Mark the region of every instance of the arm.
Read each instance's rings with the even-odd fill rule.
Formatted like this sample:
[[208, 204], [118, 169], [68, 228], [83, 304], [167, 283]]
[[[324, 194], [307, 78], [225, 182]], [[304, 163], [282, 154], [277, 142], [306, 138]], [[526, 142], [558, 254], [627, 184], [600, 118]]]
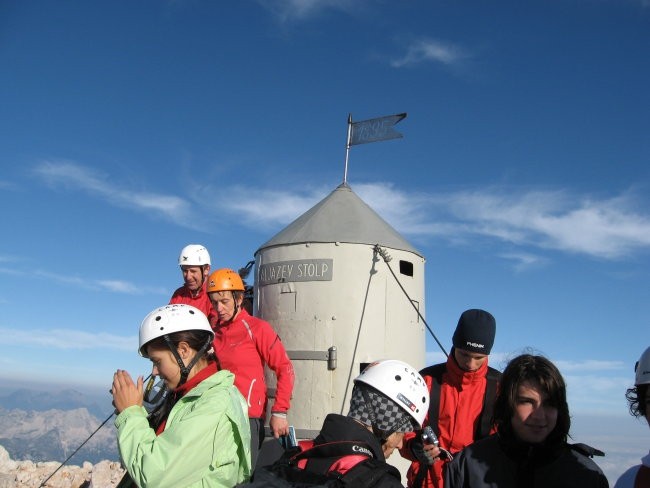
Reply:
[[277, 381], [275, 402], [273, 406], [273, 411], [282, 412], [287, 412], [290, 407], [290, 400], [292, 393], [294, 382], [294, 373], [293, 366], [278, 335], [268, 323], [260, 320], [258, 329], [254, 334], [258, 350], [261, 355], [263, 360], [275, 374]]
[[290, 401], [293, 389], [294, 381], [294, 373], [293, 366], [279, 337], [272, 327], [266, 322], [260, 320], [258, 330], [254, 334], [257, 348], [261, 355], [263, 360], [275, 374], [276, 378], [276, 395], [275, 402], [272, 408], [272, 412], [277, 412], [281, 415], [272, 415], [270, 422], [270, 426], [276, 438], [281, 435], [286, 435], [288, 432], [288, 422], [286, 418], [286, 414], [290, 407]]

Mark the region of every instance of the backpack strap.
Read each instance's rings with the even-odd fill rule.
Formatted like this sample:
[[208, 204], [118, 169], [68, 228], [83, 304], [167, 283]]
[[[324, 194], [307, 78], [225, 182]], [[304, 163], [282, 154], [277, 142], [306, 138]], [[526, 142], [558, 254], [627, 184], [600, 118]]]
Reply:
[[436, 365], [430, 366], [420, 371], [421, 376], [430, 376], [432, 379], [430, 390], [430, 400], [428, 416], [428, 421], [435, 433], [439, 437], [440, 433], [438, 425], [440, 402], [440, 393], [443, 374], [446, 372], [446, 363], [442, 363]]
[[367, 443], [360, 441], [333, 441], [335, 442], [324, 443], [316, 445], [306, 450], [302, 450], [289, 458], [289, 462], [294, 464], [303, 459], [320, 458], [338, 458], [349, 455], [360, 455], [369, 458], [375, 458], [371, 448]]
[[[256, 469], [253, 478], [256, 482], [270, 476], [288, 481], [291, 486], [343, 486], [351, 488], [362, 488], [371, 487], [376, 481], [387, 473], [400, 478], [399, 472], [393, 467], [374, 459], [373, 453], [369, 445], [363, 442], [343, 441], [337, 441], [317, 445], [303, 450], [300, 445], [290, 449], [277, 461], [273, 465]], [[330, 471], [331, 466], [337, 461], [348, 456], [363, 456], [367, 458], [351, 468], [343, 475], [336, 471]], [[301, 467], [303, 459], [307, 461], [307, 466]]]
[[476, 428], [475, 436], [475, 440], [481, 439], [489, 436], [493, 423], [493, 415], [494, 407], [497, 391], [498, 383], [501, 377], [501, 373], [497, 370], [489, 366], [486, 378], [486, 387], [483, 402], [483, 407], [479, 416]]
[[379, 461], [375, 459], [368, 459], [357, 464], [348, 471], [339, 479], [342, 485], [347, 488], [367, 488], [375, 486], [385, 476], [393, 476], [399, 483], [401, 480], [401, 475], [398, 469], [385, 462]]
[[635, 480], [634, 488], [647, 488], [650, 484], [650, 467], [643, 465], [641, 465], [636, 475]]
[[577, 443], [573, 444], [568, 444], [569, 447], [585, 456], [592, 458], [595, 456], [605, 456], [604, 452], [598, 449], [583, 443]]

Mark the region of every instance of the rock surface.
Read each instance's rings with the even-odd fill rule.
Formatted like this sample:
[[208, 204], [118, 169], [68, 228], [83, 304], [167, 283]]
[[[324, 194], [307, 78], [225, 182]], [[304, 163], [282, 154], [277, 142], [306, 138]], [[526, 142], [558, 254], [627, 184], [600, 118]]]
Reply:
[[[64, 466], [58, 470], [60, 463], [52, 462], [18, 461], [12, 460], [4, 447], [0, 446], [0, 488], [38, 488], [42, 486], [46, 488], [114, 488], [119, 482], [125, 473], [119, 462], [107, 461], [102, 461], [94, 465], [90, 463], [84, 463], [82, 467], [69, 465]], [[42, 483], [50, 476], [52, 477], [44, 484]]]

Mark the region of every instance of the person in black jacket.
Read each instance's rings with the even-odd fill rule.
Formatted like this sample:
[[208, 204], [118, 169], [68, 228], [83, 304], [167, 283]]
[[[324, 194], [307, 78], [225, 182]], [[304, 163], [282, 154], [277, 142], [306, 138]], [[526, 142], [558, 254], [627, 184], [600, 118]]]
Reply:
[[347, 486], [381, 488], [395, 488], [402, 487], [399, 471], [386, 463], [386, 459], [397, 449], [401, 448], [404, 434], [421, 427], [429, 406], [429, 395], [425, 382], [417, 370], [400, 360], [382, 360], [369, 364], [355, 380], [347, 416], [332, 413], [327, 415], [319, 435], [314, 440], [300, 441], [298, 447], [288, 450], [279, 461], [269, 466], [258, 466], [253, 473], [252, 481], [238, 486], [251, 488], [255, 487], [324, 486]]
[[447, 468], [445, 488], [532, 488], [536, 487], [573, 488], [608, 488], [608, 482], [602, 471], [589, 456], [603, 453], [584, 445], [572, 445], [567, 442], [570, 426], [570, 418], [564, 379], [554, 364], [543, 356], [524, 354], [513, 359], [504, 370], [494, 409], [494, 418], [498, 433], [469, 445], [456, 456]]

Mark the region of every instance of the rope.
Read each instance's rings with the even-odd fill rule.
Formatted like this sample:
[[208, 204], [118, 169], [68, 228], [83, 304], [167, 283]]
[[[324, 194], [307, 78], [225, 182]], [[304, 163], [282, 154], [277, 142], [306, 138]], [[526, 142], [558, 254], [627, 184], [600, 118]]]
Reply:
[[[116, 413], [113, 411], [89, 436], [86, 440], [84, 440], [78, 448], [74, 450], [71, 455], [66, 458], [57, 469], [48, 476], [39, 486], [39, 488], [44, 487], [47, 482], [63, 467], [64, 467], [71, 458], [92, 438], [112, 417]], [[153, 385], [152, 383], [151, 386], [147, 385], [147, 390], [150, 390]], [[153, 377], [150, 374], [145, 381]]]
[[58, 468], [39, 485], [39, 488], [44, 487], [47, 482], [77, 453], [104, 425], [108, 422], [115, 412], [112, 412], [83, 443], [66, 459], [61, 464]]
[[392, 259], [385, 249], [382, 249], [377, 243], [374, 247], [374, 251], [381, 256], [399, 286], [425, 325], [427, 329], [442, 351], [447, 357], [449, 355], [430, 327], [412, 300], [394, 272], [392, 268], [389, 263]]

